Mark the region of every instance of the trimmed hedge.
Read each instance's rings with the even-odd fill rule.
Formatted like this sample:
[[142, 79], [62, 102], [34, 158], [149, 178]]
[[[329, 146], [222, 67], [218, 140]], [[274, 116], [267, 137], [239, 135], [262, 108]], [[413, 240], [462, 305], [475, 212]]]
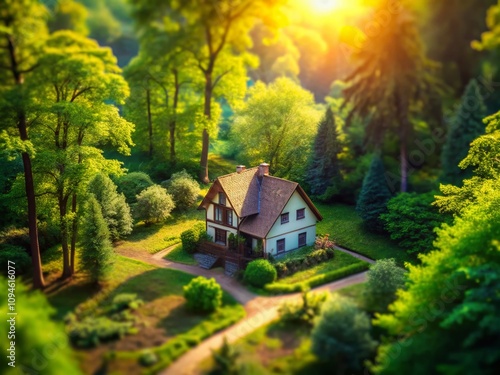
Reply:
[[304, 281], [291, 284], [287, 284], [278, 282], [265, 285], [264, 289], [269, 292], [275, 294], [284, 294], [298, 292], [302, 292], [329, 282], [337, 280], [356, 273], [367, 270], [369, 266], [368, 262], [361, 261], [340, 269], [314, 276]]
[[199, 277], [192, 279], [189, 284], [183, 287], [184, 296], [187, 302], [186, 304], [188, 309], [197, 312], [201, 312], [205, 313], [214, 311], [221, 306], [223, 293], [221, 288], [214, 278], [208, 279], [200, 275]]
[[244, 275], [244, 281], [256, 287], [263, 287], [267, 284], [275, 281], [277, 277], [277, 272], [273, 265], [269, 261], [265, 259], [258, 259], [249, 263], [245, 270]]
[[205, 227], [205, 223], [196, 223], [192, 228], [185, 231], [181, 233], [180, 238], [183, 246], [183, 250], [190, 254], [195, 253], [198, 249], [199, 244], [204, 241], [210, 241], [210, 236], [206, 232]]
[[275, 263], [274, 266], [277, 272], [278, 278], [282, 278], [291, 275], [295, 273], [312, 267], [333, 258], [335, 254], [334, 250], [330, 248], [326, 249], [317, 249], [306, 255], [301, 257], [289, 259], [284, 261]]

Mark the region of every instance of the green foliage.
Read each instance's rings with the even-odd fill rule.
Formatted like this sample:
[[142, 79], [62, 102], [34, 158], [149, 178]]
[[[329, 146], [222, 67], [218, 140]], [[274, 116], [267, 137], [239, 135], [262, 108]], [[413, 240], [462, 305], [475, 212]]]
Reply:
[[168, 191], [171, 194], [176, 206], [176, 209], [182, 210], [186, 210], [192, 207], [196, 202], [200, 193], [200, 189], [199, 185], [196, 180], [184, 170], [183, 171], [175, 173], [172, 176], [165, 184], [162, 184]]
[[322, 305], [328, 298], [329, 294], [325, 292], [318, 292], [314, 293], [308, 292], [302, 292], [302, 300], [297, 302], [285, 302], [279, 307], [280, 321], [302, 324], [312, 326], [316, 317], [320, 314]]
[[110, 178], [102, 173], [98, 173], [90, 182], [87, 190], [94, 195], [102, 209], [102, 213], [108, 227], [112, 241], [115, 241], [131, 233], [133, 228], [133, 221], [129, 206], [126, 202], [124, 194], [118, 194], [116, 186]]
[[102, 282], [108, 274], [113, 263], [113, 250], [107, 226], [102, 214], [101, 207], [94, 196], [90, 195], [86, 205], [85, 214], [82, 225], [81, 232], [82, 236], [81, 245], [81, 267], [89, 274], [90, 278], [93, 282]]
[[305, 291], [318, 286], [341, 279], [348, 276], [367, 270], [369, 267], [369, 263], [362, 261], [360, 261], [339, 269], [324, 273], [311, 277], [304, 281], [290, 284], [291, 283], [284, 283], [276, 282], [271, 284], [265, 285], [264, 289], [269, 292], [275, 294], [284, 294]]
[[236, 111], [234, 124], [231, 131], [231, 138], [239, 151], [238, 158], [249, 165], [257, 165], [264, 161], [270, 163], [271, 172], [276, 176], [289, 179], [293, 181], [302, 181], [309, 156], [311, 147], [320, 117], [315, 105], [313, 95], [291, 80], [284, 78], [280, 78], [267, 86], [261, 82], [252, 87], [248, 99], [241, 109]]
[[249, 263], [245, 270], [244, 277], [244, 281], [256, 287], [263, 287], [267, 284], [271, 283], [275, 281], [277, 277], [277, 272], [273, 265], [269, 261], [265, 259], [258, 259]]
[[468, 85], [464, 94], [462, 100], [448, 131], [446, 141], [443, 148], [442, 155], [442, 174], [441, 179], [443, 183], [461, 186], [464, 179], [472, 177], [472, 168], [462, 169], [459, 166], [460, 162], [467, 156], [470, 145], [475, 139], [484, 133], [485, 129], [483, 119], [486, 115], [486, 109], [478, 82], [474, 78]]
[[238, 371], [237, 361], [241, 354], [235, 347], [234, 345], [230, 345], [228, 341], [226, 336], [224, 336], [222, 345], [220, 349], [216, 351], [212, 349], [212, 357], [215, 363], [217, 373], [228, 375], [237, 375], [241, 372]]
[[143, 305], [143, 301], [141, 299], [137, 298], [137, 294], [131, 293], [122, 293], [118, 294], [113, 298], [110, 310], [115, 313], [125, 310], [129, 309], [134, 310]]
[[190, 281], [190, 283], [183, 288], [184, 292], [184, 296], [186, 299], [188, 309], [197, 312], [205, 313], [217, 310], [222, 305], [222, 290], [220, 286], [214, 278], [207, 279], [207, 278], [200, 276]]
[[73, 344], [83, 348], [95, 347], [102, 343], [119, 339], [132, 332], [133, 322], [123, 322], [115, 321], [105, 316], [92, 317], [85, 318], [81, 321], [71, 322], [68, 326], [68, 334]]
[[368, 280], [365, 292], [365, 299], [370, 310], [380, 312], [386, 312], [388, 307], [396, 298], [396, 290], [404, 288], [406, 278], [406, 274], [405, 270], [397, 266], [394, 259], [384, 259], [382, 260], [378, 260], [373, 264], [371, 265], [367, 275]]
[[144, 366], [147, 367], [151, 366], [158, 362], [158, 357], [155, 353], [150, 350], [146, 349], [142, 353], [139, 359], [139, 363]]
[[[421, 374], [434, 372], [438, 369], [446, 374], [494, 374], [500, 363], [500, 354], [494, 344], [500, 340], [500, 300], [497, 292], [500, 284], [500, 244], [498, 240], [500, 231], [500, 179], [490, 180], [491, 188], [481, 194], [477, 192], [474, 201], [462, 209], [452, 225], [445, 225], [438, 230], [438, 238], [435, 243], [437, 251], [421, 256], [422, 266], [409, 266], [407, 290], [399, 292], [397, 300], [391, 305], [389, 314], [377, 317], [376, 323], [388, 331], [390, 340], [380, 347], [375, 368], [376, 373], [397, 374], [411, 366], [411, 374]], [[484, 158], [484, 164], [490, 164], [490, 160]]]
[[187, 230], [181, 233], [181, 239], [183, 250], [190, 254], [192, 254], [196, 252], [200, 243], [204, 241], [208, 240], [208, 236], [206, 232], [206, 228], [204, 223], [198, 223], [192, 228]]
[[335, 254], [332, 248], [328, 248], [327, 250], [321, 249], [315, 250], [309, 253], [299, 257], [295, 257], [290, 259], [286, 259], [278, 262], [274, 264], [275, 270], [276, 268], [278, 278], [282, 278], [293, 274], [299, 271], [307, 269], [315, 266], [320, 263], [325, 262], [333, 258]]
[[392, 195], [387, 184], [385, 171], [382, 160], [378, 155], [374, 155], [368, 172], [365, 177], [360, 195], [358, 199], [356, 209], [360, 216], [363, 220], [366, 227], [369, 231], [376, 232], [383, 232], [383, 223], [379, 216], [387, 211], [387, 203]]
[[58, 0], [49, 23], [50, 31], [53, 32], [59, 30], [71, 30], [86, 36], [88, 31], [85, 23], [88, 15], [87, 9], [81, 4], [73, 0]]
[[146, 173], [142, 172], [132, 172], [120, 177], [117, 181], [118, 191], [124, 194], [128, 203], [131, 204], [137, 201], [136, 197], [140, 192], [149, 187], [154, 185], [154, 183], [151, 179]]
[[171, 196], [165, 189], [158, 185], [153, 185], [144, 190], [136, 196], [137, 202], [134, 208], [134, 213], [137, 217], [139, 219], [144, 221], [146, 225], [164, 220], [169, 217], [172, 210], [174, 209], [175, 205]]
[[[26, 286], [18, 280], [15, 284], [16, 310], [19, 315], [15, 319], [15, 337], [8, 337], [10, 325], [6, 320], [0, 327], [0, 334], [4, 341], [4, 352], [0, 359], [0, 365], [3, 369], [1, 374], [14, 375], [24, 371], [33, 371], [31, 365], [44, 363], [43, 373], [49, 375], [72, 374], [81, 374], [80, 368], [76, 362], [68, 342], [67, 336], [62, 326], [51, 319], [55, 311], [41, 292], [28, 291]], [[0, 312], [7, 321], [8, 306], [8, 281], [0, 276], [0, 282], [4, 286], [0, 291], [0, 298], [4, 303], [0, 304]], [[8, 365], [14, 358], [9, 358], [11, 341], [15, 341], [15, 368]]]
[[356, 371], [360, 369], [364, 360], [368, 358], [376, 347], [376, 343], [372, 338], [370, 334], [371, 327], [370, 320], [367, 314], [359, 309], [353, 301], [345, 297], [338, 295], [333, 295], [330, 299], [326, 301], [322, 307], [320, 316], [316, 321], [311, 334], [312, 344], [312, 350], [321, 360], [329, 363], [337, 369], [338, 373], [342, 373], [347, 369], [352, 371]]
[[[228, 248], [234, 251], [237, 251], [240, 245], [244, 244], [246, 240], [243, 236], [236, 234], [230, 233], [228, 237]], [[271, 259], [268, 260], [272, 263]], [[255, 250], [259, 251], [259, 248]]]
[[16, 274], [20, 275], [26, 273], [31, 267], [31, 258], [23, 247], [4, 243], [0, 245], [0, 263], [3, 267], [1, 271], [3, 273], [7, 273], [7, 268], [8, 260], [15, 263]]
[[342, 146], [339, 139], [339, 134], [331, 107], [329, 105], [324, 117], [321, 121], [314, 141], [313, 154], [307, 172], [307, 181], [310, 186], [311, 192], [313, 195], [327, 200], [339, 193], [341, 188], [342, 180], [338, 155], [342, 150]]
[[402, 193], [388, 201], [387, 207], [387, 213], [382, 214], [380, 218], [384, 223], [384, 227], [391, 237], [391, 239], [396, 241], [400, 247], [410, 254], [415, 253], [423, 253], [431, 250], [436, 236], [434, 229], [440, 226], [445, 221], [446, 216], [439, 213], [437, 208], [433, 206], [434, 198], [434, 193], [419, 194], [413, 193]]

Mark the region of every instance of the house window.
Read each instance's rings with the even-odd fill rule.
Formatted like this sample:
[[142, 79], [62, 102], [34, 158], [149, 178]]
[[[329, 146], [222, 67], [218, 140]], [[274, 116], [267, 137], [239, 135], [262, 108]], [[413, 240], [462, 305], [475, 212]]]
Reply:
[[280, 253], [285, 252], [285, 239], [279, 239], [281, 240], [277, 240], [277, 252]]
[[224, 205], [225, 207], [226, 203], [226, 197], [224, 193], [220, 192], [219, 195], [219, 203], [220, 205]]
[[231, 210], [227, 210], [226, 213], [226, 221], [227, 225], [232, 226], [233, 224], [233, 212]]
[[284, 224], [289, 222], [289, 213], [285, 213], [281, 214], [281, 224]]
[[307, 233], [305, 232], [298, 234], [298, 247], [301, 247], [306, 246], [307, 238]]
[[222, 222], [223, 220], [223, 209], [220, 207], [216, 206], [215, 208], [214, 215], [214, 220], [217, 222]]
[[222, 229], [215, 228], [215, 242], [219, 244], [226, 245], [226, 233], [228, 233], [224, 230], [220, 230]]
[[296, 218], [297, 220], [304, 219], [305, 217], [305, 208], [301, 208], [296, 211]]

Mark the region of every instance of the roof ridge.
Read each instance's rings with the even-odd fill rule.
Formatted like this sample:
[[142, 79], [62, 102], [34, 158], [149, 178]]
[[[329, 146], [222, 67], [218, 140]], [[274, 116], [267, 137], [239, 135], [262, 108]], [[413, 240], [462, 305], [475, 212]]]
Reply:
[[219, 176], [216, 178], [219, 179], [224, 178], [235, 175], [240, 175], [250, 171], [256, 170], [259, 168], [257, 167], [253, 167], [244, 170], [240, 172], [236, 172], [236, 171], [225, 175]]

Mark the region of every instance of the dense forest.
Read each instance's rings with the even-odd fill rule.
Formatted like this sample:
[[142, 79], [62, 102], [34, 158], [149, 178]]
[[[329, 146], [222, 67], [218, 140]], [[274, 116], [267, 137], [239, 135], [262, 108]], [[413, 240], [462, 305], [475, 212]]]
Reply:
[[[85, 340], [97, 345], [99, 339], [81, 334], [106, 329], [115, 340], [131, 333], [129, 313], [143, 303], [132, 298], [115, 311], [114, 289], [127, 291], [125, 276], [140, 278], [139, 265], [124, 266], [125, 247], [139, 243], [151, 254], [181, 242], [185, 247], [181, 256], [193, 260], [180, 232], [196, 227], [201, 220], [195, 208], [214, 180], [239, 165], [250, 167], [269, 162], [271, 175], [299, 183], [322, 212], [332, 241], [378, 262], [370, 269], [361, 304], [344, 297], [304, 297], [302, 309], [288, 305], [282, 319], [294, 323], [310, 343], [307, 367], [268, 373], [493, 374], [500, 361], [500, 2], [493, 0], [410, 0], [0, 0], [0, 248], [1, 272], [11, 281], [10, 262], [15, 263], [17, 311], [18, 366], [28, 366], [28, 354], [54, 344], [60, 348], [40, 373], [49, 374], [98, 373], [77, 365], [86, 354], [73, 355]], [[219, 353], [213, 352], [215, 374], [249, 374], [226, 341]], [[176, 358], [172, 350], [170, 362], [151, 360], [141, 351], [141, 371], [111, 367], [110, 373], [140, 373], [154, 362], [158, 372]], [[10, 283], [1, 275], [1, 311], [7, 313]], [[223, 308], [235, 308], [215, 286], [206, 284]], [[5, 357], [0, 363], [5, 373], [16, 373]], [[182, 288], [165, 286], [165, 294], [182, 295]], [[355, 212], [343, 231], [335, 223]], [[169, 277], [173, 284], [190, 281], [180, 275]], [[1, 343], [8, 335], [8, 326], [0, 326]], [[185, 286], [188, 312], [191, 301]], [[388, 287], [382, 295], [376, 285]], [[270, 259], [281, 278], [279, 265]], [[345, 240], [355, 226], [356, 234]]]

